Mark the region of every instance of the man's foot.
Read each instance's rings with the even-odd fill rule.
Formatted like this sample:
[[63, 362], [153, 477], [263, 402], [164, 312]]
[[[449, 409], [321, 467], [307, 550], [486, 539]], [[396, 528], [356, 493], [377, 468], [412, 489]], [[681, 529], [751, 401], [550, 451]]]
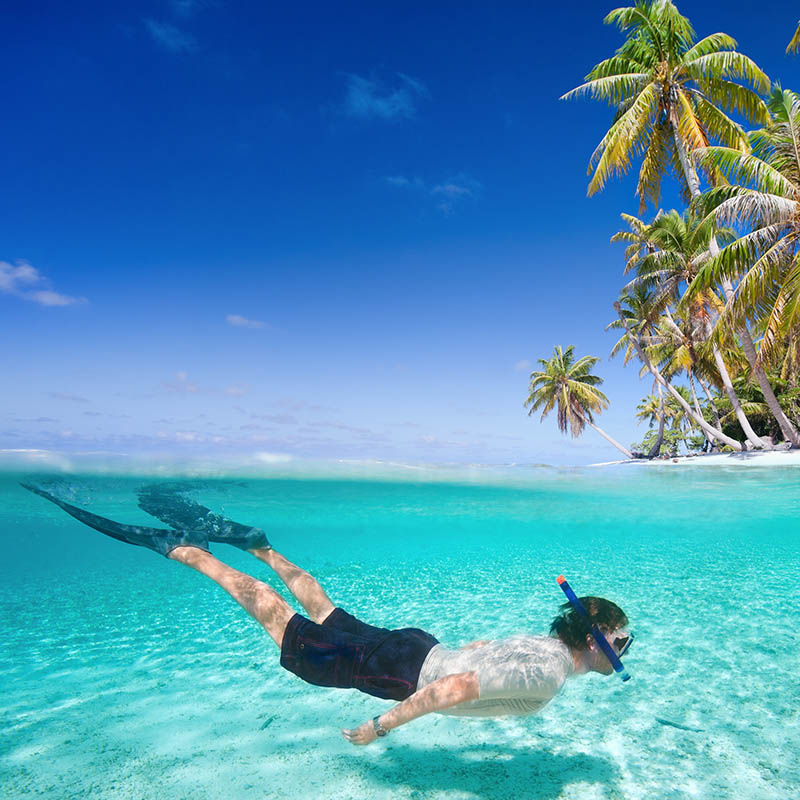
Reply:
[[178, 547], [192, 547], [208, 552], [208, 539], [203, 531], [182, 531], [159, 529], [121, 524], [69, 504], [37, 485], [22, 483], [23, 487], [54, 503], [76, 519], [110, 537], [129, 544], [145, 547], [168, 557], [171, 551]]
[[152, 484], [139, 490], [139, 507], [148, 513], [176, 529], [202, 531], [210, 542], [226, 543], [244, 550], [268, 550], [272, 548], [263, 530], [235, 522], [187, 498], [183, 494], [186, 489], [186, 484]]

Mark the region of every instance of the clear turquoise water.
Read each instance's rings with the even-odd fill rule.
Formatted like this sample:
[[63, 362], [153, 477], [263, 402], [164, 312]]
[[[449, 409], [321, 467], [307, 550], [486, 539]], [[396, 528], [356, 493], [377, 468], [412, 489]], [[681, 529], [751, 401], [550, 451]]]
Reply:
[[[512, 485], [383, 482], [363, 480], [243, 479], [194, 481], [194, 497], [238, 520], [267, 528], [276, 547], [317, 576], [336, 602], [369, 622], [386, 626], [420, 625], [449, 645], [525, 631], [543, 633], [562, 598], [554, 578], [563, 571], [579, 593], [607, 595], [627, 611], [638, 639], [626, 662], [634, 678], [627, 684], [597, 675], [574, 679], [539, 716], [479, 721], [428, 715], [366, 748], [353, 748], [337, 734], [389, 706], [366, 695], [307, 686], [277, 665], [277, 647], [224, 592], [202, 576], [144, 550], [108, 540], [16, 486], [17, 475], [0, 474], [0, 612], [4, 624], [0, 650], [0, 781], [3, 797], [102, 798], [357, 798], [776, 798], [793, 797], [800, 782], [800, 629], [800, 468], [657, 468], [542, 471]], [[124, 522], [152, 523], [134, 502], [142, 478], [71, 476], [77, 503]], [[240, 551], [217, 545], [220, 557], [279, 588], [268, 568]]]

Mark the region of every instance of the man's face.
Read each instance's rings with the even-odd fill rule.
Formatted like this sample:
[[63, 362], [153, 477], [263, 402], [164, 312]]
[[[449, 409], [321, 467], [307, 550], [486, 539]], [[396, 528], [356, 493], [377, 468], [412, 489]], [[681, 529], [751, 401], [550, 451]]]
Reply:
[[[608, 658], [598, 645], [593, 636], [589, 635], [587, 639], [592, 655], [592, 669], [604, 675], [609, 675], [614, 673], [614, 669]], [[629, 645], [631, 637], [629, 629], [622, 627], [609, 632], [603, 632], [606, 640], [613, 650], [619, 655], [625, 652]]]

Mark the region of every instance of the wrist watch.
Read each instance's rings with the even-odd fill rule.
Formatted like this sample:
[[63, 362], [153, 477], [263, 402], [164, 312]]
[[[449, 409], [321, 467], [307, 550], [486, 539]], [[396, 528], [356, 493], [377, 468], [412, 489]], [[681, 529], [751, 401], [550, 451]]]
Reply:
[[384, 737], [390, 732], [382, 726], [379, 721], [380, 715], [373, 717], [373, 727], [375, 732], [378, 737]]

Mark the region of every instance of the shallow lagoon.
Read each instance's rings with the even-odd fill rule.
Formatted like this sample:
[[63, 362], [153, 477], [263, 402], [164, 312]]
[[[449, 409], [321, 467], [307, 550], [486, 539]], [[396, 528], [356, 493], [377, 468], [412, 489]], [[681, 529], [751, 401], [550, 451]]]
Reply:
[[[796, 620], [800, 596], [800, 468], [674, 468], [538, 470], [488, 481], [433, 480], [423, 472], [412, 482], [314, 477], [194, 479], [193, 497], [237, 520], [265, 527], [277, 548], [317, 576], [335, 602], [369, 622], [392, 627], [419, 625], [450, 645], [526, 631], [544, 632], [562, 597], [554, 578], [563, 571], [578, 593], [607, 595], [626, 609], [638, 638], [626, 662], [634, 678], [627, 684], [597, 675], [575, 679], [539, 716], [470, 721], [432, 715], [404, 726], [384, 741], [356, 749], [337, 734], [389, 706], [365, 695], [307, 686], [278, 666], [276, 646], [224, 592], [202, 576], [148, 552], [107, 539], [18, 487], [13, 473], [0, 474], [0, 536], [3, 548], [0, 612], [6, 628], [1, 647], [0, 783], [5, 796], [121, 798], [139, 797], [402, 798], [787, 798], [800, 786], [800, 683], [797, 678], [800, 637]], [[68, 476], [76, 503], [124, 522], [154, 523], [135, 504], [135, 489], [149, 479], [139, 476]], [[221, 558], [281, 588], [266, 566], [233, 548], [215, 546]]]

